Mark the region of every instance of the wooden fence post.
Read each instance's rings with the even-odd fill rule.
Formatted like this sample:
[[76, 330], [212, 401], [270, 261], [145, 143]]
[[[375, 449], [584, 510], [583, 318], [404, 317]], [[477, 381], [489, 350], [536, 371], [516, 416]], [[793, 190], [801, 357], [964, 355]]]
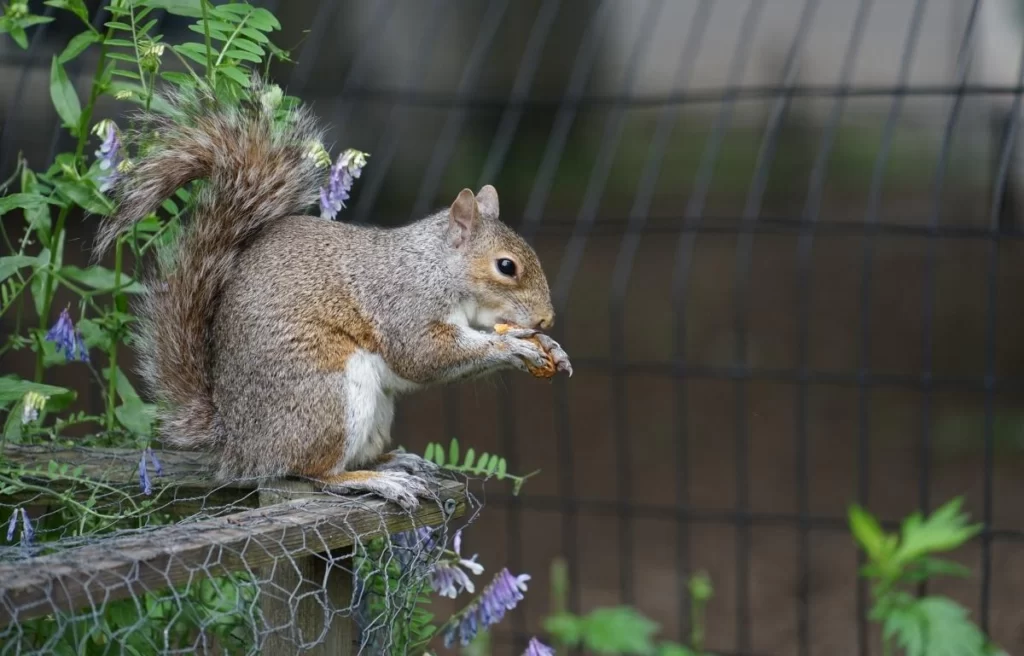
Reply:
[[[350, 557], [334, 561], [328, 573], [330, 552], [278, 560], [261, 568], [261, 606], [268, 633], [261, 653], [285, 656], [300, 653], [310, 656], [350, 656], [355, 653], [356, 629], [354, 615], [332, 615], [329, 611], [347, 608], [353, 599], [352, 561]], [[306, 481], [276, 480], [259, 489], [260, 506], [269, 506], [292, 499], [297, 495], [312, 494], [316, 489]], [[310, 645], [306, 650], [301, 645]]]

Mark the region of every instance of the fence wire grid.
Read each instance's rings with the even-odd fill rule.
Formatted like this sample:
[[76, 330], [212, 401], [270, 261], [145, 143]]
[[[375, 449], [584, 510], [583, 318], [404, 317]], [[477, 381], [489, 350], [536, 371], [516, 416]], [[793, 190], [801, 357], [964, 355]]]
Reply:
[[[905, 514], [965, 493], [967, 509], [986, 529], [954, 557], [973, 571], [971, 578], [928, 587], [958, 599], [1009, 654], [1024, 649], [1024, 529], [1013, 500], [1024, 494], [1024, 349], [1020, 338], [1022, 247], [1021, 95], [1024, 90], [1024, 7], [1015, 0], [415, 0], [267, 2], [285, 25], [279, 43], [295, 43], [296, 65], [273, 70], [275, 81], [312, 104], [334, 140], [371, 153], [344, 220], [394, 226], [448, 204], [463, 187], [497, 186], [502, 218], [535, 245], [549, 278], [558, 316], [553, 334], [571, 354], [577, 374], [550, 387], [513, 375], [419, 394], [400, 403], [394, 439], [411, 449], [450, 439], [508, 457], [510, 471], [543, 470], [517, 497], [492, 487], [472, 549], [534, 576], [533, 591], [495, 634], [495, 653], [520, 653], [546, 613], [547, 566], [556, 555], [568, 558], [572, 610], [628, 602], [658, 621], [667, 638], [682, 638], [691, 624], [686, 578], [705, 569], [716, 586], [707, 617], [708, 650], [737, 655], [877, 654], [877, 631], [866, 622], [867, 589], [856, 577], [861, 560], [846, 530], [846, 504], [861, 502], [893, 527]], [[4, 44], [0, 173], [11, 170], [20, 150], [37, 166], [65, 140], [45, 92], [49, 61], [71, 29], [58, 20], [37, 30], [26, 54]], [[70, 227], [69, 238], [88, 245], [94, 223], [84, 219]], [[185, 25], [161, 15], [166, 40]]]

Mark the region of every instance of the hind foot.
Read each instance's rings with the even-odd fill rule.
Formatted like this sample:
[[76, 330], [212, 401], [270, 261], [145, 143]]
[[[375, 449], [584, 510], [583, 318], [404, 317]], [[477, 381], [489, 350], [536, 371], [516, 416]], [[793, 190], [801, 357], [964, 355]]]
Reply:
[[431, 498], [433, 495], [422, 478], [403, 471], [351, 471], [320, 479], [321, 483], [326, 491], [337, 495], [372, 494], [387, 501], [396, 503], [405, 510], [412, 511], [419, 507], [419, 498]]

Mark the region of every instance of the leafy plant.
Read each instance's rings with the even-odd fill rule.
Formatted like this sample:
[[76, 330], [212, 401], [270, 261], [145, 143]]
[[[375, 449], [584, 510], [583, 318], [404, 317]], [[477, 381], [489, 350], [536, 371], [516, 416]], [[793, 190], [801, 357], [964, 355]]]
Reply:
[[584, 615], [573, 614], [566, 609], [568, 578], [566, 564], [561, 560], [555, 560], [551, 567], [552, 589], [552, 612], [544, 621], [545, 630], [554, 638], [555, 644], [566, 649], [584, 647], [589, 653], [640, 656], [712, 656], [703, 650], [704, 634], [704, 612], [713, 592], [710, 580], [704, 573], [693, 574], [688, 587], [691, 599], [691, 635], [688, 645], [665, 641], [655, 642], [660, 626], [630, 606], [621, 606], [597, 608]]
[[968, 516], [961, 512], [962, 498], [958, 497], [945, 504], [926, 518], [918, 511], [906, 517], [897, 533], [887, 533], [876, 518], [857, 504], [849, 509], [849, 527], [855, 539], [867, 556], [869, 562], [861, 569], [861, 575], [870, 581], [873, 603], [868, 617], [882, 626], [884, 654], [892, 654], [894, 646], [908, 656], [984, 656], [1003, 654], [970, 619], [968, 610], [950, 598], [939, 596], [916, 597], [909, 591], [911, 586], [941, 575], [966, 576], [970, 571], [954, 562], [938, 558], [934, 554], [951, 551], [963, 545], [982, 530], [981, 525], [968, 523]]
[[453, 437], [447, 449], [439, 443], [428, 443], [423, 458], [449, 471], [475, 476], [494, 477], [498, 480], [503, 480], [507, 479], [513, 481], [513, 492], [517, 496], [526, 480], [538, 474], [538, 470], [522, 476], [512, 475], [507, 472], [507, 463], [506, 458], [484, 452], [477, 457], [474, 447], [467, 449], [460, 460], [460, 449], [458, 440]]

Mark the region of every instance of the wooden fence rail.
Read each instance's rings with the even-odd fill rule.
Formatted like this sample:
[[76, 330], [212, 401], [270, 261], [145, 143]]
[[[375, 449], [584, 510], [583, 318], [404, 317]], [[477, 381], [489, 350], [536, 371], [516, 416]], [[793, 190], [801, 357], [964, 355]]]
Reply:
[[[97, 608], [112, 601], [187, 583], [199, 576], [215, 576], [242, 570], [266, 573], [260, 577], [266, 588], [279, 591], [295, 591], [288, 600], [271, 593], [261, 602], [269, 626], [282, 627], [289, 635], [270, 635], [262, 653], [348, 654], [352, 651], [352, 617], [334, 619], [307, 599], [311, 581], [341, 609], [351, 596], [351, 577], [331, 553], [378, 536], [400, 532], [415, 526], [434, 526], [465, 512], [465, 486], [450, 480], [438, 483], [435, 500], [425, 500], [414, 514], [377, 499], [332, 497], [314, 492], [305, 482], [280, 480], [262, 488], [246, 482], [212, 488], [209, 461], [202, 453], [156, 452], [164, 468], [162, 477], [153, 478], [153, 497], [180, 511], [204, 506], [231, 506], [236, 512], [99, 538], [94, 542], [48, 554], [0, 564], [0, 628], [37, 617], [89, 607]], [[138, 492], [139, 451], [116, 449], [60, 449], [7, 446], [2, 455], [9, 462], [45, 470], [50, 461], [82, 468], [81, 476]], [[31, 499], [0, 498], [3, 503], [32, 503]], [[36, 484], [54, 484], [53, 480], [41, 478]]]

